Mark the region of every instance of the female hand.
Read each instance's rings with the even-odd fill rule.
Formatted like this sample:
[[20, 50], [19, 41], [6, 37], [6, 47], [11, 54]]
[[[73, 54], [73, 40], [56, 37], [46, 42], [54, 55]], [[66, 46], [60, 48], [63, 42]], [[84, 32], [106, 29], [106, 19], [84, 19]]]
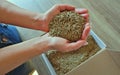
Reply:
[[82, 38], [80, 39], [85, 39], [83, 40], [87, 39], [87, 37], [89, 33], [90, 29], [90, 25], [88, 24], [89, 20], [89, 16], [88, 11], [87, 9], [79, 8], [80, 9], [75, 9], [75, 7], [70, 5], [64, 4], [58, 4], [56, 5], [55, 5], [44, 14], [43, 19], [43, 25], [42, 23], [43, 27], [42, 25], [42, 30], [48, 32], [49, 30], [48, 26], [51, 20], [55, 15], [60, 13], [61, 12], [65, 10], [74, 11], [78, 13], [86, 19], [86, 23], [85, 28], [83, 32]]
[[[43, 35], [41, 39], [44, 38], [42, 39], [48, 38], [48, 44], [47, 42], [48, 46], [47, 50], [55, 50], [63, 52], [67, 52], [71, 51], [76, 50], [81, 47], [88, 44], [86, 41], [87, 40], [82, 39], [84, 40], [78, 40], [77, 42], [73, 42], [71, 43], [67, 40], [63, 38], [59, 37], [55, 37], [49, 36], [49, 33], [45, 34], [44, 37]], [[89, 33], [87, 33], [86, 37], [87, 36], [88, 36]], [[86, 25], [89, 26], [89, 25], [90, 24]], [[88, 29], [86, 30], [88, 31]]]
[[[82, 36], [79, 41], [71, 43], [67, 40], [63, 38], [57, 37], [51, 37], [50, 44], [50, 49], [54, 49], [59, 51], [66, 52], [78, 49], [79, 48], [82, 46], [87, 44], [86, 40], [89, 34], [90, 30], [89, 17], [88, 10], [86, 9], [75, 9], [75, 7], [69, 5], [61, 4], [60, 5], [56, 5], [54, 6], [44, 14], [44, 25], [46, 25], [46, 31], [49, 31], [48, 26], [49, 23], [52, 18], [57, 14], [65, 10], [67, 10], [74, 11], [78, 13], [86, 19], [85, 29], [84, 30]], [[47, 34], [43, 36], [49, 37], [48, 36], [50, 37], [49, 34]]]
[[66, 10], [72, 11], [75, 10], [75, 7], [70, 5], [64, 4], [57, 4], [55, 5], [45, 13], [44, 12], [43, 19], [43, 25], [42, 23], [43, 27], [42, 25], [43, 28], [42, 29], [43, 31], [48, 32], [49, 30], [48, 26], [53, 17], [63, 11]]
[[70, 5], [64, 4], [57, 4], [55, 5], [45, 13], [44, 12], [43, 19], [43, 30], [47, 32], [49, 31], [49, 30], [48, 26], [53, 17], [61, 12], [65, 10], [74, 11], [78, 13], [86, 19], [86, 22], [88, 22], [88, 16], [89, 18], [88, 11], [87, 9], [81, 9], [83, 8], [77, 9], [75, 9], [75, 7]]

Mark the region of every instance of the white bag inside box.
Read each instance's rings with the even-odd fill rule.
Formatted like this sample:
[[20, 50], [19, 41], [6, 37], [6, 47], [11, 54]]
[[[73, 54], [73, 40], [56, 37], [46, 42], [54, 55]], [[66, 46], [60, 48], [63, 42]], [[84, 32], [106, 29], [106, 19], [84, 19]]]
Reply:
[[95, 55], [84, 62], [77, 67], [75, 68], [71, 71], [66, 74], [67, 75], [120, 75], [120, 52], [118, 51], [112, 51], [108, 49], [104, 49], [102, 50], [96, 54]]

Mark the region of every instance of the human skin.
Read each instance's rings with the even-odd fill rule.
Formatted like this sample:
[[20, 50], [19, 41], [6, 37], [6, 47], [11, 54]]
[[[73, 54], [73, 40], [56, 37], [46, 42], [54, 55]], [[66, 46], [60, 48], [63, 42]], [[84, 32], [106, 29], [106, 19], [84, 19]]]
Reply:
[[47, 32], [49, 31], [48, 27], [49, 23], [54, 16], [59, 13], [65, 10], [74, 11], [78, 13], [83, 16], [86, 20], [86, 23], [85, 28], [82, 35], [82, 38], [76, 42], [72, 42], [72, 43], [67, 40], [63, 38], [57, 37], [52, 37], [47, 33], [46, 35], [39, 37], [34, 38], [17, 44], [5, 47], [0, 49], [0, 75], [3, 75], [12, 70], [18, 66], [22, 64], [28, 60], [38, 55], [51, 49], [57, 50], [63, 52], [67, 52], [75, 50], [87, 44], [86, 40], [89, 34], [90, 30], [90, 26], [88, 22], [89, 21], [88, 17], [89, 17], [87, 9], [75, 9], [75, 7], [70, 5], [65, 4], [61, 4], [55, 5], [50, 9], [46, 12], [42, 14], [41, 13], [31, 12], [6, 1], [7, 0], [0, 0], [0, 23], [6, 23], [11, 24], [22, 27], [29, 28], [37, 30], [41, 30]]

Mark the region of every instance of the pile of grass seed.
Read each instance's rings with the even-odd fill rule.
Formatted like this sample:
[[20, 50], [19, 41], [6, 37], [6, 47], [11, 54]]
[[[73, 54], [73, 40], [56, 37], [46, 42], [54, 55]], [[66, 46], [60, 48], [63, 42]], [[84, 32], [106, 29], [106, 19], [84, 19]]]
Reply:
[[49, 34], [52, 36], [57, 36], [67, 39], [72, 42], [76, 41], [80, 39], [84, 28], [85, 23], [85, 19], [81, 16], [79, 16], [81, 15], [72, 11], [65, 11], [63, 12], [62, 12], [54, 17], [50, 23], [49, 26], [49, 30], [50, 28]]
[[[48, 51], [46, 54], [49, 60], [53, 66], [57, 74], [58, 75], [63, 75], [67, 73], [77, 66], [83, 62], [98, 51], [99, 50], [100, 50], [99, 46], [96, 43], [92, 36], [89, 36], [87, 41], [88, 41], [89, 44], [86, 46], [82, 47], [77, 50], [72, 52], [62, 53], [55, 50]], [[72, 11], [65, 11], [63, 12], [62, 12], [54, 17], [51, 21], [49, 25], [50, 30], [49, 32], [50, 36], [57, 36], [67, 39], [72, 42], [76, 41], [80, 39], [83, 31], [84, 30], [85, 20], [82, 16], [79, 16], [81, 15]]]

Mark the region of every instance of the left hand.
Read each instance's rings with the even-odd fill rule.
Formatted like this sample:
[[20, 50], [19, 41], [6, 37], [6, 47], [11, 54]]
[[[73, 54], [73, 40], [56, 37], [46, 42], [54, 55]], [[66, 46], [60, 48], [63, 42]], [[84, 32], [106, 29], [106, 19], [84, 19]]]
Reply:
[[[81, 47], [87, 44], [88, 43], [84, 40], [79, 40], [76, 42], [70, 42], [69, 40], [59, 37], [53, 37], [49, 35], [49, 33], [46, 34], [41, 37], [42, 42], [43, 40], [44, 42], [42, 43], [46, 45], [43, 46], [48, 46], [45, 48], [48, 48], [44, 51], [51, 50], [56, 50], [62, 52], [67, 52], [76, 50]], [[37, 45], [38, 47], [35, 48], [41, 49], [39, 47], [41, 46]], [[46, 42], [47, 42], [47, 43], [46, 44]]]

